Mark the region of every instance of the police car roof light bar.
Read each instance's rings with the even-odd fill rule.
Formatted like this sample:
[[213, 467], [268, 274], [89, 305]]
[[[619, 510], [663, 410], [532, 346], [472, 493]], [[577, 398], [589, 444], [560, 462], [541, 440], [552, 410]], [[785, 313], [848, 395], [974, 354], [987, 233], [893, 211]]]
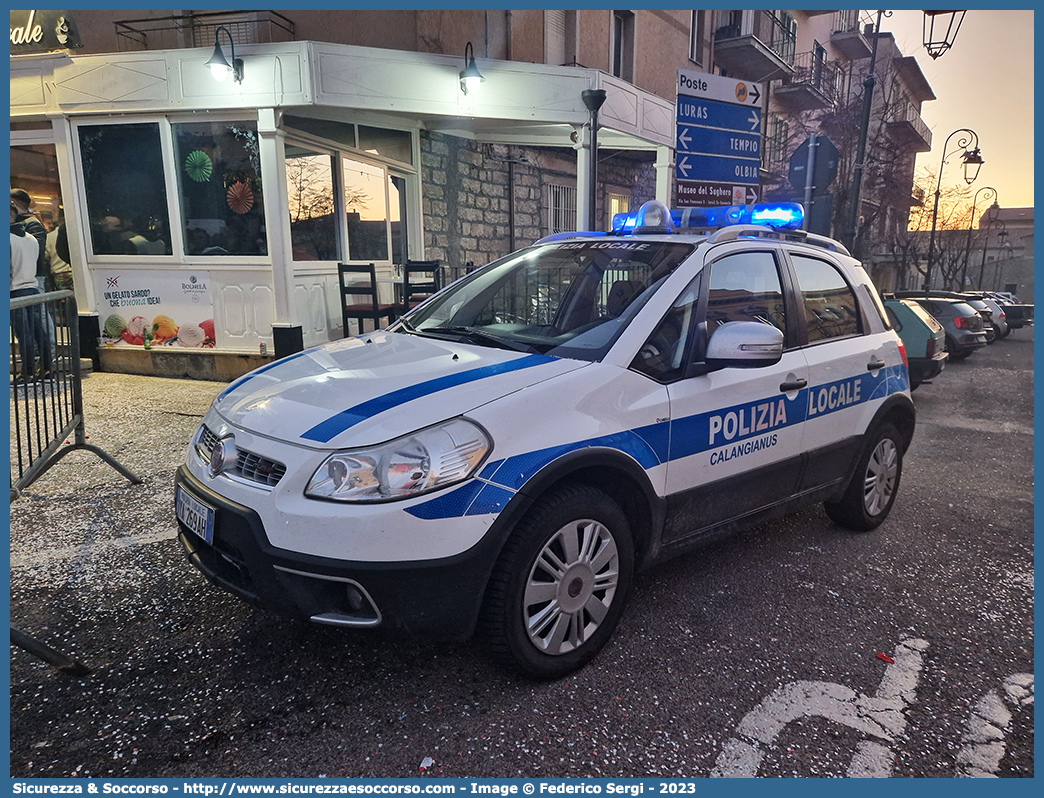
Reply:
[[760, 203], [752, 205], [719, 206], [702, 208], [690, 208], [671, 211], [678, 227], [699, 228], [718, 228], [731, 225], [763, 224], [776, 229], [799, 229], [803, 221], [803, 207], [795, 203]]
[[636, 213], [615, 213], [612, 222], [612, 233], [619, 235], [626, 235], [640, 233], [674, 233], [675, 223], [672, 217], [672, 212], [663, 203], [656, 200], [650, 200], [643, 204]]

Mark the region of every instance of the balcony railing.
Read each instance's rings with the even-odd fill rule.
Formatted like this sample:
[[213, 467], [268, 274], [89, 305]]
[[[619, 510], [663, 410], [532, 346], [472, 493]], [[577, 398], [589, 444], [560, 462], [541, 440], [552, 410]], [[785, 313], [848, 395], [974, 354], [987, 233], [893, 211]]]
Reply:
[[909, 103], [902, 103], [895, 108], [893, 112], [888, 115], [887, 122], [890, 126], [907, 127], [922, 140], [926, 149], [919, 151], [927, 151], [931, 149], [932, 135], [931, 131], [923, 121], [918, 111]]
[[274, 11], [227, 11], [119, 21], [115, 23], [119, 51], [171, 49], [213, 46], [217, 27], [222, 26], [228, 29], [235, 44], [274, 43], [294, 40], [294, 22]]
[[716, 43], [751, 35], [757, 39], [787, 64], [792, 64], [795, 56], [796, 42], [795, 30], [786, 24], [771, 11], [759, 10], [751, 12], [739, 12], [719, 11], [714, 36]]
[[812, 90], [820, 95], [813, 104], [822, 107], [833, 105], [840, 96], [843, 83], [843, 74], [834, 63], [827, 61], [824, 55], [813, 52], [807, 52], [796, 55], [793, 63], [794, 73], [786, 79], [777, 91], [791, 89], [796, 90], [801, 89]]

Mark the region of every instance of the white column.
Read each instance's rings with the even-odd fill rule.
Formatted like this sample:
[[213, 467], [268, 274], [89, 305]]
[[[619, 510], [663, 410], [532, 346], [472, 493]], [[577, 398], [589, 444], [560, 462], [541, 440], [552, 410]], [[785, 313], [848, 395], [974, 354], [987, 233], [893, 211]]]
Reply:
[[582, 146], [577, 151], [577, 192], [576, 196], [577, 210], [577, 230], [592, 230], [592, 224], [594, 220], [590, 219], [590, 208], [591, 204], [590, 189], [590, 171], [593, 167], [590, 131], [589, 126], [587, 124], [576, 132], [581, 136]]
[[671, 207], [671, 184], [673, 159], [672, 154], [672, 148], [665, 146], [657, 146], [656, 151], [657, 155], [655, 163], [656, 181], [655, 199]]
[[279, 326], [294, 326], [300, 323], [296, 318], [293, 299], [294, 285], [292, 249], [286, 199], [288, 193], [284, 157], [284, 135], [277, 127], [275, 110], [271, 108], [258, 109], [258, 130], [262, 183], [265, 188], [265, 223], [273, 273], [273, 293], [275, 308], [275, 324]]

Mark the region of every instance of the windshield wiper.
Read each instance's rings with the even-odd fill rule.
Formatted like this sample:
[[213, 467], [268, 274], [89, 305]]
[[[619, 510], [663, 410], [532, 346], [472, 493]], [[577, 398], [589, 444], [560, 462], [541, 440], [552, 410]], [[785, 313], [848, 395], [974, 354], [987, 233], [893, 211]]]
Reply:
[[463, 335], [481, 342], [487, 342], [506, 349], [523, 352], [539, 352], [537, 348], [531, 345], [501, 337], [483, 330], [467, 326], [438, 326], [418, 329], [417, 333], [443, 333]]

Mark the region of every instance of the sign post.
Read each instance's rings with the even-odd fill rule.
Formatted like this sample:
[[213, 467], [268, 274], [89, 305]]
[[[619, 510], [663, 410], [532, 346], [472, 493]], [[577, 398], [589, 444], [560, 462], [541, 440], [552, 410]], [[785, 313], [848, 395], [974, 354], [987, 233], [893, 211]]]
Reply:
[[760, 169], [762, 134], [760, 102], [763, 96], [763, 85], [679, 68], [676, 107], [676, 204], [680, 207], [699, 207], [724, 204], [752, 204], [758, 200], [760, 193]]

